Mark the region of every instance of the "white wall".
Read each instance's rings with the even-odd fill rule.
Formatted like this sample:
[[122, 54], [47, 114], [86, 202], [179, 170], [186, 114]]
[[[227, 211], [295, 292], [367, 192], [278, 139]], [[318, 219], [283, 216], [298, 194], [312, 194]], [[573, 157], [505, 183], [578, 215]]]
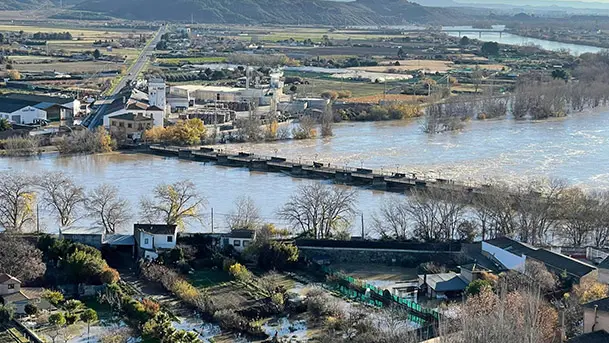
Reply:
[[148, 87], [149, 89], [149, 102], [151, 106], [156, 106], [165, 110], [166, 106], [166, 86], [164, 82], [160, 83], [149, 83]]
[[[251, 244], [251, 239], [233, 238], [228, 238], [228, 244], [233, 246], [235, 249], [235, 250], [240, 252], [244, 251], [246, 247], [250, 244]], [[239, 245], [237, 246], [235, 245], [235, 241], [239, 241]]]
[[151, 115], [154, 120], [154, 124], [153, 122], [154, 127], [164, 127], [164, 123], [165, 113], [164, 111], [147, 111], [145, 112], [147, 115]]
[[0, 108], [0, 117], [7, 119], [13, 123], [13, 116], [20, 116], [20, 120], [19, 120], [18, 124], [32, 124], [35, 119], [42, 119], [47, 120], [47, 113], [46, 111], [29, 106], [27, 106], [11, 113], [5, 112], [1, 112]]
[[[5, 295], [17, 293], [20, 291], [20, 283], [16, 281], [12, 280], [9, 280], [2, 284], [0, 284], [0, 295]], [[9, 289], [9, 284], [14, 286], [13, 287], [12, 289]]]
[[495, 258], [507, 268], [511, 270], [517, 270], [524, 273], [525, 267], [526, 256], [519, 256], [492, 245], [483, 241], [482, 244], [482, 250], [486, 252]]
[[[153, 249], [154, 239], [153, 235], [148, 234], [144, 232], [140, 232], [139, 242], [139, 246], [144, 249]], [[146, 239], [148, 239], [148, 243], [146, 243]]]
[[[160, 249], [173, 249], [176, 245], [177, 234], [172, 235], [154, 235], [154, 247]], [[167, 238], [168, 236], [172, 236], [172, 241], [168, 243]]]

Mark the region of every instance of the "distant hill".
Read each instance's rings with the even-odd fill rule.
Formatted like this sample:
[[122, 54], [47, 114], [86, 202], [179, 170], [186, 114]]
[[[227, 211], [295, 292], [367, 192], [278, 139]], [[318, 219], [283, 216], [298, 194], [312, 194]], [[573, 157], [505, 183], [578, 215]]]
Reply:
[[349, 2], [343, 2], [319, 0], [85, 0], [74, 9], [99, 12], [118, 17], [141, 20], [157, 20], [190, 21], [192, 17], [197, 23], [234, 23], [249, 24], [262, 23], [285, 24], [371, 25], [376, 24], [400, 24], [412, 22], [427, 23], [447, 22], [455, 18], [455, 9], [425, 7], [403, 0], [360, 0]]
[[0, 3], [0, 10], [23, 10], [38, 9], [54, 5], [50, 0], [2, 0]]

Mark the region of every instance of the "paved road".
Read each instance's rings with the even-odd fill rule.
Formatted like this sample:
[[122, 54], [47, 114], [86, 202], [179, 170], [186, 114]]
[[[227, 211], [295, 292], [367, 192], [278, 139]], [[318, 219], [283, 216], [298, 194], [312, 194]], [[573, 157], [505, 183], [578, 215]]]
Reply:
[[[111, 99], [123, 89], [127, 84], [127, 83], [136, 78], [143, 69], [153, 53], [157, 44], [160, 40], [162, 35], [166, 32], [166, 25], [162, 25], [152, 39], [144, 48], [138, 57], [138, 58], [131, 66], [128, 70], [126, 76], [122, 77], [119, 83], [114, 89], [105, 99]], [[103, 105], [83, 121], [83, 125], [91, 129], [93, 129], [99, 126], [103, 125], [103, 117], [105, 113], [106, 105]]]

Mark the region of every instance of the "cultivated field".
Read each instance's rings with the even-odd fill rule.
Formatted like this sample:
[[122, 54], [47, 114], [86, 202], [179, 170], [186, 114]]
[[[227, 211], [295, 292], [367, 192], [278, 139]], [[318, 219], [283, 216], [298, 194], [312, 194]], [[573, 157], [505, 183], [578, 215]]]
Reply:
[[62, 62], [44, 63], [16, 64], [13, 66], [21, 72], [36, 72], [51, 71], [63, 73], [73, 73], [77, 72], [94, 73], [117, 70], [120, 70], [123, 64], [117, 63], [98, 61], [84, 61], [82, 62]]

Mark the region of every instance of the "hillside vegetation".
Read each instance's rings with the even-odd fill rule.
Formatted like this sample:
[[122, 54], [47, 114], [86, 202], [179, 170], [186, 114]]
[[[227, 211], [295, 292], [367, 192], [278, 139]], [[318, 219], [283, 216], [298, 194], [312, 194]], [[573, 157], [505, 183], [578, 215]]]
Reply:
[[[261, 23], [280, 24], [308, 24], [353, 25], [392, 24], [449, 22], [457, 11], [453, 9], [424, 7], [404, 0], [359, 0], [351, 2], [342, 2], [322, 0], [158, 0], [68, 0], [73, 9], [97, 12], [116, 17], [140, 20], [165, 20], [190, 22], [191, 18], [200, 23], [255, 24]], [[59, 0], [0, 0], [0, 9], [36, 9]]]

